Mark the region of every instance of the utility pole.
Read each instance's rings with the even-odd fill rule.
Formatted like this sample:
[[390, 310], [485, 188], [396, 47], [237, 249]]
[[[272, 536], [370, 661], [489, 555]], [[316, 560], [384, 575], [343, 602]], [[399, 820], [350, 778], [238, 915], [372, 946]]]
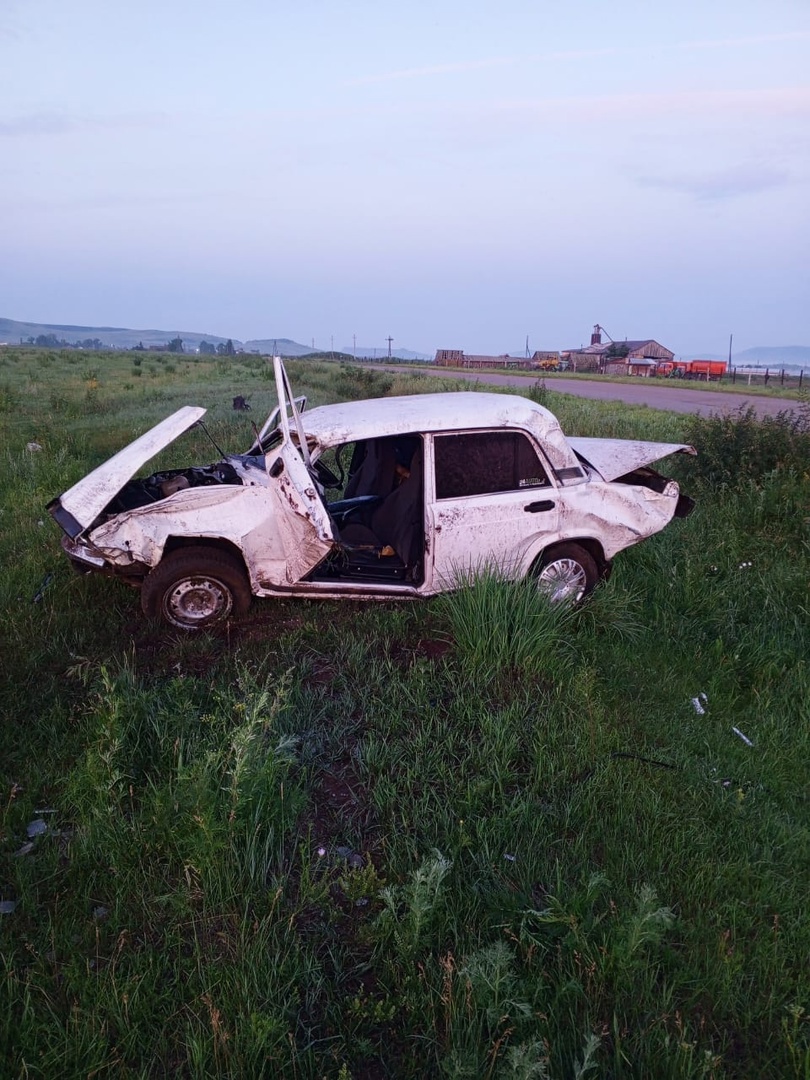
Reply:
[[334, 361], [334, 339], [333, 335], [330, 335], [330, 358]]
[[732, 348], [733, 334], [734, 333], [730, 334], [729, 343], [728, 368], [731, 369], [732, 363]]
[[386, 339], [388, 343], [388, 358], [391, 359], [392, 355], [392, 350], [391, 345], [392, 347], [393, 338], [389, 335]]
[[353, 334], [353, 357], [356, 361], [356, 334]]
[[529, 350], [529, 337], [527, 334], [526, 338], [525, 355], [528, 359], [530, 355]]

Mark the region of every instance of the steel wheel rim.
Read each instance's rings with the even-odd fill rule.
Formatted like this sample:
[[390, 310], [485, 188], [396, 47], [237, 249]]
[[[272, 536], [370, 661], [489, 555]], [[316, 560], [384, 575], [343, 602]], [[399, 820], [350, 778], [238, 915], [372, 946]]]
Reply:
[[582, 599], [587, 589], [587, 578], [585, 570], [579, 562], [571, 558], [560, 558], [543, 567], [538, 576], [538, 586], [553, 604], [565, 601], [576, 602]]
[[196, 628], [226, 618], [230, 613], [233, 603], [230, 591], [223, 583], [212, 577], [193, 577], [177, 582], [166, 594], [164, 601], [164, 609], [167, 619], [174, 625], [185, 628]]

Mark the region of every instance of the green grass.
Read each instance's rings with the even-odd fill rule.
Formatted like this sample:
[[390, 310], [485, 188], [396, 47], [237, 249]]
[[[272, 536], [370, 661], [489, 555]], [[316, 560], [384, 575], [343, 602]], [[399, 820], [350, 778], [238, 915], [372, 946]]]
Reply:
[[[569, 398], [535, 388], [571, 433], [696, 441], [703, 455], [672, 466], [699, 503], [694, 515], [618, 558], [611, 580], [581, 609], [548, 611], [531, 588], [487, 575], [460, 593], [409, 606], [257, 600], [246, 618], [216, 634], [187, 637], [142, 620], [137, 593], [115, 582], [71, 574], [43, 504], [181, 403], [207, 405], [212, 435], [227, 450], [251, 443], [250, 416], [232, 413], [231, 397], [249, 393], [258, 424], [273, 405], [274, 385], [256, 358], [161, 359], [8, 351], [0, 362], [1, 753], [0, 766], [0, 899], [17, 903], [0, 921], [0, 1072], [10, 1077], [469, 1077], [798, 1078], [810, 1077], [807, 887], [810, 871], [807, 543], [810, 467], [806, 426], [758, 425], [748, 416], [708, 421]], [[387, 376], [383, 383], [327, 363], [289, 363], [291, 381], [317, 405], [334, 397], [437, 389], [436, 379]], [[174, 460], [215, 460], [215, 449], [196, 431]], [[48, 831], [29, 840], [26, 826], [37, 819]], [[700, 715], [690, 701], [703, 691], [708, 703]]]

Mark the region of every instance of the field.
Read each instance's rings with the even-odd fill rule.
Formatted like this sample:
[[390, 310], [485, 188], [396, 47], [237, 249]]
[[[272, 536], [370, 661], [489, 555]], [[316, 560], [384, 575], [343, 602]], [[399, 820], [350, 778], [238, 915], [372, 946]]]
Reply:
[[[619, 557], [611, 579], [579, 610], [548, 609], [530, 588], [486, 576], [454, 595], [408, 606], [256, 601], [247, 617], [217, 634], [183, 636], [142, 618], [136, 592], [112, 581], [72, 574], [45, 503], [181, 403], [208, 405], [211, 435], [226, 450], [245, 448], [274, 401], [274, 384], [262, 359], [0, 351], [0, 491], [2, 760], [0, 764], [0, 1070], [4, 1077], [515, 1078], [810, 1078], [810, 674], [808, 670], [808, 507], [810, 503], [810, 414], [758, 424], [748, 415], [704, 420], [565, 397], [528, 383], [571, 433], [694, 441], [702, 454], [669, 470], [699, 502], [694, 515]], [[440, 389], [439, 380], [309, 362], [288, 363], [292, 384], [315, 404], [334, 399]], [[164, 463], [213, 462], [219, 453], [196, 431]], [[236, 394], [250, 395], [252, 414], [231, 411]]]

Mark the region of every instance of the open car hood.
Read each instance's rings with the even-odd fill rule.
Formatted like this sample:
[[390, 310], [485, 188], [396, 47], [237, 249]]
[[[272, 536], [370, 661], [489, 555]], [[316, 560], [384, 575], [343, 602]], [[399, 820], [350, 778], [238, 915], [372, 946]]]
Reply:
[[73, 539], [90, 526], [107, 505], [142, 466], [202, 418], [207, 410], [201, 407], [184, 406], [128, 445], [91, 472], [48, 505], [48, 510], [63, 530]]
[[694, 455], [698, 452], [690, 445], [614, 439], [568, 437], [568, 441], [578, 456], [595, 469], [605, 481], [612, 481], [669, 455], [675, 453], [686, 453]]

